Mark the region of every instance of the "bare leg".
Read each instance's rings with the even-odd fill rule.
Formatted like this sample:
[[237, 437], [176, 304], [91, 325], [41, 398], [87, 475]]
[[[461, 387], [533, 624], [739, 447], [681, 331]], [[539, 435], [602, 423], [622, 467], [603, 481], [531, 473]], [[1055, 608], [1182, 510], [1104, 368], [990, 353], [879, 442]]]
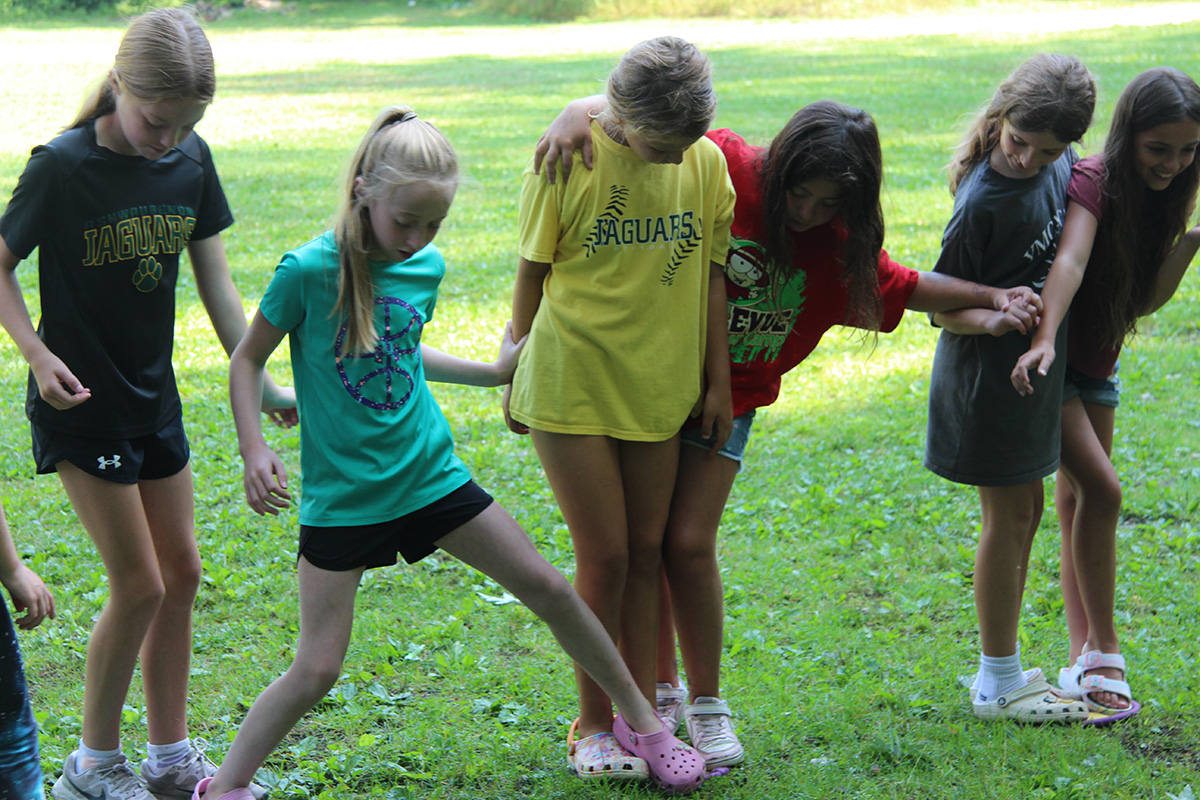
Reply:
[[[1071, 521], [1070, 554], [1072, 583], [1063, 580], [1064, 603], [1069, 592], [1075, 596], [1072, 600], [1082, 612], [1084, 626], [1081, 631], [1071, 630], [1072, 646], [1076, 639], [1106, 653], [1120, 653], [1113, 615], [1116, 574], [1116, 530], [1119, 520], [1122, 497], [1120, 482], [1110, 458], [1115, 420], [1115, 408], [1082, 402], [1077, 397], [1063, 406], [1063, 440], [1061, 472], [1066, 478], [1075, 501]], [[1093, 701], [1109, 707], [1128, 708], [1129, 701], [1109, 691], [1092, 694]], [[1095, 670], [1109, 678], [1124, 679], [1122, 671], [1113, 667]]]
[[658, 717], [634, 681], [607, 631], [563, 576], [541, 555], [520, 526], [498, 503], [494, 503], [481, 514], [438, 541], [438, 547], [499, 582], [548, 625], [565, 652], [583, 668], [614, 701], [635, 731], [652, 734], [662, 726]]
[[[661, 544], [678, 457], [678, 437], [665, 443], [632, 443], [599, 436], [573, 436], [534, 430], [530, 434], [569, 529], [576, 554], [575, 589], [615, 641], [620, 633], [622, 653], [646, 699], [654, 698], [654, 655], [657, 643], [657, 604], [661, 566]], [[577, 734], [582, 738], [611, 729], [611, 701], [578, 665], [576, 675], [580, 693], [580, 723]], [[637, 608], [637, 614], [622, 614], [623, 608]]]
[[629, 565], [621, 618], [620, 647], [632, 674], [650, 703], [655, 701], [659, 603], [663, 567], [662, 547], [679, 460], [679, 436], [671, 440], [655, 443], [620, 441], [621, 468], [624, 485], [626, 519], [630, 545]]
[[976, 608], [980, 626], [981, 646], [984, 654], [991, 657], [1011, 656], [1016, 653], [1017, 634], [1031, 542], [1040, 521], [1043, 508], [1043, 486], [1040, 480], [1015, 486], [999, 487], [979, 487], [982, 510], [982, 530], [976, 554], [974, 579]]
[[1060, 529], [1060, 581], [1069, 638], [1069, 664], [1074, 664], [1085, 646], [1087, 633], [1087, 619], [1078, 590], [1073, 551], [1073, 532], [1077, 503], [1075, 494], [1066, 472], [1060, 467], [1057, 474], [1055, 490], [1055, 503]]
[[74, 510], [93, 541], [104, 564], [108, 581], [109, 596], [89, 638], [85, 677], [82, 740], [92, 749], [109, 750], [119, 748], [121, 711], [126, 698], [139, 651], [163, 601], [165, 592], [155, 548], [144, 511], [142, 498], [136, 485], [108, 482], [90, 475], [64, 461], [58, 465], [59, 475]]
[[665, 561], [675, 613], [675, 622], [692, 700], [699, 696], [720, 697], [720, 666], [723, 636], [723, 589], [716, 552], [717, 533], [724, 508], [738, 471], [736, 461], [690, 446], [681, 447], [679, 468], [664, 545]]
[[341, 672], [353, 628], [354, 601], [363, 570], [330, 571], [317, 568], [301, 556], [297, 568], [300, 604], [300, 631], [296, 654], [288, 670], [261, 693], [246, 716], [217, 774], [205, 793], [206, 797], [216, 799], [237, 788], [248, 787], [258, 768], [305, 714], [321, 700], [335, 684]]
[[139, 487], [157, 558], [164, 589], [162, 604], [149, 629], [141, 649], [141, 666], [146, 703], [149, 741], [154, 744], [170, 744], [188, 736], [187, 717], [188, 682], [192, 649], [192, 610], [201, 579], [201, 560], [194, 534], [194, 498], [192, 472], [189, 466], [170, 478], [140, 482]]
[[656, 682], [669, 684], [676, 687], [680, 686], [680, 679], [675, 651], [676, 647], [675, 628], [673, 619], [669, 585], [664, 563], [664, 568], [660, 582], [658, 639], [656, 663]]

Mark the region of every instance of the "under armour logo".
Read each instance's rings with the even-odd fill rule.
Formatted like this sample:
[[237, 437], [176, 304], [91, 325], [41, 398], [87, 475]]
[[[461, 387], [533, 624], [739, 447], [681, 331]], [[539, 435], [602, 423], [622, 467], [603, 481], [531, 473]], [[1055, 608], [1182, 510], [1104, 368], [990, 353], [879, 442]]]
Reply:
[[121, 465], [121, 458], [119, 454], [114, 454], [111, 459], [106, 459], [102, 456], [97, 458], [99, 470], [104, 470], [110, 466], [115, 469], [119, 469]]

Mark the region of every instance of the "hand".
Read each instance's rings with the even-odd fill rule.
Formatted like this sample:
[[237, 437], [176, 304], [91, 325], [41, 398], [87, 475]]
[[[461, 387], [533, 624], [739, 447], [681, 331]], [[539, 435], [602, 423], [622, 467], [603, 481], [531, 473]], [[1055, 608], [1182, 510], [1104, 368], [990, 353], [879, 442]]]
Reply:
[[1023, 396], [1031, 395], [1034, 391], [1029, 375], [1030, 370], [1036, 369], [1037, 374], [1044, 377], [1055, 360], [1055, 350], [1053, 344], [1041, 345], [1035, 343], [1027, 352], [1020, 357], [1011, 375], [1012, 384], [1019, 394]]
[[529, 427], [511, 417], [509, 408], [512, 389], [512, 383], [505, 385], [502, 396], [502, 409], [505, 422], [510, 431], [522, 435], [527, 435], [529, 432]]
[[254, 449], [252, 453], [243, 455], [244, 467], [244, 485], [248, 506], [259, 515], [269, 514], [278, 516], [279, 510], [290, 507], [290, 493], [287, 489], [286, 471], [281, 461], [267, 446], [264, 444]]
[[84, 387], [81, 383], [58, 357], [46, 351], [46, 356], [30, 363], [30, 368], [38, 385], [39, 393], [43, 400], [57, 410], [66, 410], [79, 405], [91, 397], [91, 390]]
[[1004, 311], [987, 312], [988, 318], [983, 328], [988, 334], [998, 337], [1013, 331], [1025, 334], [1032, 330], [1040, 319], [1035, 312], [1030, 311], [1028, 306], [1019, 306], [1015, 305]]
[[261, 411], [267, 415], [275, 426], [287, 429], [299, 424], [299, 417], [294, 387], [280, 387], [267, 377], [264, 382]]
[[728, 387], [722, 390], [710, 387], [706, 390], [701, 420], [701, 434], [704, 440], [715, 439], [709, 452], [716, 455], [725, 444], [732, 434], [732, 399]]
[[1025, 286], [1020, 286], [999, 291], [995, 309], [1001, 311], [1008, 311], [1015, 307], [1022, 308], [1039, 319], [1044, 307], [1041, 297], [1032, 288]]
[[30, 630], [36, 627], [46, 618], [55, 618], [55, 606], [53, 596], [40, 577], [32, 569], [19, 562], [12, 575], [6, 577], [2, 582], [11, 595], [16, 609], [26, 613], [14, 621], [21, 630]]
[[555, 181], [556, 165], [560, 164], [564, 182], [568, 179], [572, 168], [574, 152], [578, 147], [585, 167], [590, 170], [593, 166], [593, 150], [590, 129], [591, 116], [581, 117], [571, 104], [559, 114], [539, 139], [534, 153], [534, 170], [536, 175], [545, 165], [547, 181], [552, 185]]
[[520, 355], [528, 338], [528, 333], [518, 341], [513, 342], [512, 333], [512, 325], [511, 320], [506, 323], [499, 349], [497, 358], [494, 364], [497, 371], [497, 385], [510, 384], [518, 364]]

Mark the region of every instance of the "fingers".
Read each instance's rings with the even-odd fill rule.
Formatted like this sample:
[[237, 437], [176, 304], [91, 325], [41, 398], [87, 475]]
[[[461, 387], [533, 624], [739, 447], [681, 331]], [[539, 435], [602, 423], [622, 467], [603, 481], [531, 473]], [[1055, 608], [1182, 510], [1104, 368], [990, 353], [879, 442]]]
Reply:
[[1034, 390], [1030, 376], [1030, 371], [1034, 369], [1039, 376], [1046, 376], [1055, 359], [1055, 354], [1042, 350], [1031, 350], [1019, 358], [1010, 378], [1015, 389], [1023, 396], [1031, 395]]
[[[583, 141], [581, 148], [582, 157], [585, 167], [590, 170], [593, 169], [593, 145], [590, 136]], [[564, 179], [569, 178], [570, 167], [569, 162], [564, 164]]]
[[246, 487], [247, 502], [251, 509], [260, 515], [269, 514], [275, 516], [282, 510], [290, 507], [290, 493], [281, 486], [274, 482], [258, 481], [252, 482], [248, 481]]
[[511, 383], [506, 385], [502, 394], [502, 405], [503, 417], [506, 425], [511, 432], [521, 435], [526, 435], [530, 432], [528, 427], [511, 416], [509, 408], [512, 388]]
[[535, 173], [539, 172], [539, 160], [545, 169], [548, 184], [555, 184], [556, 171], [561, 163], [564, 181], [569, 176], [573, 150], [569, 144], [561, 144], [557, 141], [549, 138], [547, 133], [542, 135], [535, 151]]
[[[539, 138], [535, 147], [533, 167], [535, 174], [539, 174], [547, 151], [549, 147], [547, 139], [547, 134], [543, 133]], [[553, 184], [553, 162], [548, 167], [548, 181]]]
[[66, 410], [81, 404], [91, 398], [91, 391], [76, 381], [72, 384], [57, 381], [39, 389], [43, 400], [57, 410]]
[[41, 624], [47, 617], [54, 618], [55, 609], [53, 596], [40, 577], [30, 569], [22, 565], [18, 570], [18, 575], [15, 583], [9, 586], [17, 611], [25, 611], [24, 615], [14, 620], [18, 627], [23, 630], [31, 630]]
[[1032, 393], [1032, 388], [1026, 368], [1019, 362], [1009, 378], [1019, 395], [1026, 396]]
[[290, 507], [291, 494], [287, 489], [286, 471], [283, 464], [271, 453], [262, 459], [246, 465], [244, 477], [244, 485], [248, 506], [259, 515], [278, 515], [279, 511]]
[[512, 332], [512, 322], [511, 319], [506, 322], [504, 336], [507, 341], [512, 343], [518, 353], [523, 349], [528, 339], [528, 332], [519, 340], [514, 340]]
[[265, 412], [269, 420], [277, 427], [285, 429], [291, 428], [299, 424], [299, 416], [297, 408], [286, 408]]

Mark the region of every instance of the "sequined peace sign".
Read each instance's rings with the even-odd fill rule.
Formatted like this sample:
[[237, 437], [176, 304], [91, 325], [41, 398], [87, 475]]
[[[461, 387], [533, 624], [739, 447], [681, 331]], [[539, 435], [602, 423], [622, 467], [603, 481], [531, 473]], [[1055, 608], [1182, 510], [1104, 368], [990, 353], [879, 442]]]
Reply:
[[[400, 364], [405, 360], [412, 362], [411, 356], [419, 349], [420, 334], [423, 324], [420, 313], [410, 304], [397, 298], [376, 298], [375, 305], [382, 306], [383, 328], [373, 353], [345, 353], [345, 342], [348, 326], [344, 324], [339, 331], [335, 344], [334, 354], [338, 372], [345, 388], [354, 399], [361, 404], [376, 410], [394, 410], [403, 406], [411, 396], [415, 383], [411, 373]], [[357, 380], [351, 379], [347, 372], [347, 364], [364, 360], [373, 361], [376, 366]], [[406, 342], [412, 342], [411, 346], [404, 346]]]

